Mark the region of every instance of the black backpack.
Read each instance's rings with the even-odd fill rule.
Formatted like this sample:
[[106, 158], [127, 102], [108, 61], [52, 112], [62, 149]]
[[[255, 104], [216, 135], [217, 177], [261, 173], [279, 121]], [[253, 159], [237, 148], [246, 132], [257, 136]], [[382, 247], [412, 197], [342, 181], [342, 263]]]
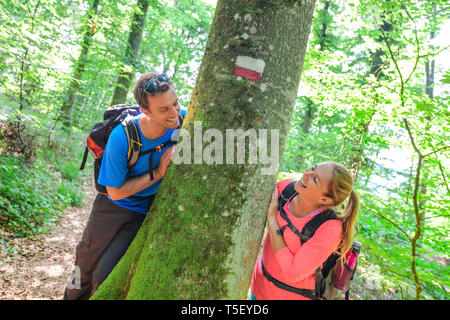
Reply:
[[[337, 261], [340, 256], [335, 253], [331, 254], [324, 263], [322, 268], [319, 267], [316, 271], [315, 284], [315, 290], [297, 288], [286, 284], [272, 277], [265, 268], [261, 256], [261, 264], [264, 276], [276, 286], [284, 290], [296, 293], [313, 300], [328, 299], [333, 299], [336, 295], [338, 290], [345, 292], [345, 299], [349, 300], [349, 288], [350, 282], [353, 278], [356, 271], [357, 261], [361, 246], [360, 242], [354, 241], [351, 249], [346, 255], [347, 260], [343, 267]], [[282, 234], [285, 228], [291, 229], [299, 238], [302, 245], [311, 238], [319, 227], [325, 222], [331, 219], [336, 219], [336, 215], [333, 209], [325, 210], [313, 217], [300, 231], [292, 224], [283, 208], [287, 201], [297, 195], [294, 187], [296, 180], [287, 185], [281, 194], [278, 200], [278, 208], [280, 215], [288, 224], [280, 228]]]
[[[154, 148], [141, 152], [141, 141], [138, 129], [133, 116], [139, 115], [141, 111], [139, 106], [132, 106], [124, 104], [119, 104], [106, 109], [103, 116], [103, 121], [95, 124], [91, 130], [87, 138], [87, 144], [80, 169], [83, 170], [87, 160], [87, 156], [90, 151], [94, 159], [94, 178], [96, 189], [99, 193], [106, 195], [107, 191], [106, 187], [98, 183], [98, 179], [104, 151], [110, 135], [114, 128], [121, 124], [123, 127], [127, 138], [128, 146], [128, 152], [127, 156], [128, 166], [128, 176], [132, 167], [137, 161], [140, 155], [151, 153], [149, 160], [150, 180], [153, 180], [152, 156], [156, 152], [161, 152], [163, 148], [176, 143], [175, 139], [166, 141]], [[130, 198], [145, 199], [148, 197], [130, 196]], [[180, 112], [179, 118], [181, 127], [183, 118]]]

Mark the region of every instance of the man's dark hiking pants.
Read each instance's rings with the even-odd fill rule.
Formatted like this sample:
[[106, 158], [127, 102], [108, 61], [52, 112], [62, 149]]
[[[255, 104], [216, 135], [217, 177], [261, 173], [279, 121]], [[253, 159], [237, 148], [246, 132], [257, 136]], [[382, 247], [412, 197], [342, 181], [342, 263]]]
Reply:
[[81, 240], [78, 244], [76, 250], [75, 268], [64, 293], [64, 299], [70, 300], [85, 299], [89, 299], [95, 292], [100, 285], [106, 278], [125, 253], [138, 231], [143, 222], [145, 215], [119, 206], [114, 203], [104, 195], [98, 194], [94, 201], [92, 210]]

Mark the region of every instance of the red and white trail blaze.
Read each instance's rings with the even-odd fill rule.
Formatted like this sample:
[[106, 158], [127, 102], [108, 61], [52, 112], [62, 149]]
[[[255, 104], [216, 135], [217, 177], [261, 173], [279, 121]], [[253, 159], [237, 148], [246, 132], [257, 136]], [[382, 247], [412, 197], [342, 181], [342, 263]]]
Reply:
[[259, 82], [261, 78], [265, 66], [265, 62], [261, 59], [256, 59], [251, 57], [245, 56], [237, 56], [234, 72], [234, 76], [240, 76], [255, 82]]

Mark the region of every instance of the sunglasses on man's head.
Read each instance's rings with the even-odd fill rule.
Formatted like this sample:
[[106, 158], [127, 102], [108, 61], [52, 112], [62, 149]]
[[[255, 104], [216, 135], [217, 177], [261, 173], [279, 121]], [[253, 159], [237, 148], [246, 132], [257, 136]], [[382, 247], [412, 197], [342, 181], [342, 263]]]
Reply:
[[144, 92], [151, 94], [157, 93], [160, 89], [158, 84], [155, 80], [155, 79], [159, 82], [163, 82], [168, 83], [171, 81], [169, 77], [165, 74], [163, 74], [165, 73], [161, 74], [154, 79], [150, 80], [145, 84], [144, 88]]

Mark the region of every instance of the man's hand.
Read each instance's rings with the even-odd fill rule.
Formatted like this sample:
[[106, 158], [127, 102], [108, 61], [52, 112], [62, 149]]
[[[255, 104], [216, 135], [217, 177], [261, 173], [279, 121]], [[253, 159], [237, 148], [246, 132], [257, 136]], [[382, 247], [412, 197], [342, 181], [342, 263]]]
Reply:
[[155, 180], [158, 180], [163, 178], [164, 177], [173, 155], [175, 146], [171, 146], [171, 147], [167, 149], [161, 157], [159, 167], [154, 171], [155, 173]]
[[134, 177], [129, 179], [120, 187], [106, 187], [108, 194], [112, 199], [117, 201], [130, 196], [146, 188], [155, 183], [165, 175], [168, 166], [171, 160], [174, 150], [174, 145], [165, 151], [160, 160], [159, 167], [154, 170], [154, 179], [152, 180], [149, 179], [149, 173]]

